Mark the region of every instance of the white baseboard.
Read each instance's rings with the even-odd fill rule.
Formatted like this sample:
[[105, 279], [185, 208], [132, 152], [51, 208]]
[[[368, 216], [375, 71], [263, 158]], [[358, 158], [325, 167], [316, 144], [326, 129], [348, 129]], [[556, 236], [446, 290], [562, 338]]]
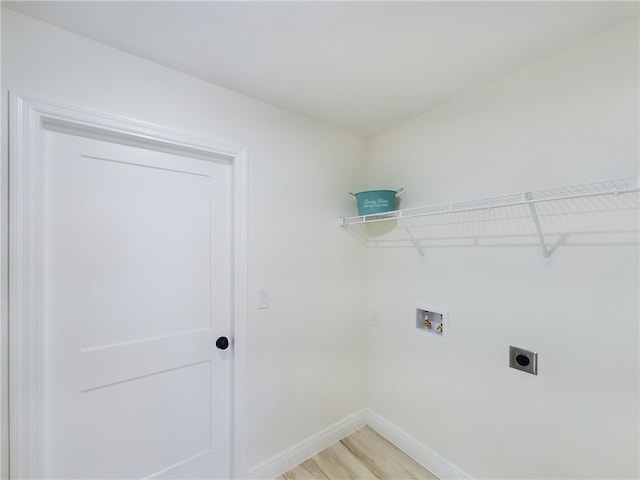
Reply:
[[317, 434], [310, 437], [256, 466], [252, 467], [249, 471], [249, 479], [274, 479], [347, 436], [366, 425], [367, 410], [361, 410], [335, 423]]
[[368, 425], [373, 429], [440, 479], [469, 480], [473, 477], [441, 457], [436, 453], [424, 446], [414, 438], [398, 428], [381, 416], [369, 409], [364, 409], [349, 416], [335, 423], [317, 434], [306, 439], [260, 464], [250, 468], [248, 478], [253, 480], [274, 479], [364, 426]]
[[464, 480], [471, 479], [472, 476], [463, 471], [420, 443], [416, 439], [399, 429], [387, 420], [371, 410], [366, 409], [366, 423], [373, 429], [440, 479], [447, 479]]

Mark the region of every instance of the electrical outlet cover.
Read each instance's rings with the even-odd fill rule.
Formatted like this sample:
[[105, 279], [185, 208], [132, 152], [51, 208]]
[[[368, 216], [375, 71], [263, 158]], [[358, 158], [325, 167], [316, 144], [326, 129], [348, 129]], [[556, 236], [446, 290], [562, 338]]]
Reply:
[[520, 370], [537, 376], [538, 364], [538, 353], [517, 347], [511, 346], [509, 348], [509, 367]]

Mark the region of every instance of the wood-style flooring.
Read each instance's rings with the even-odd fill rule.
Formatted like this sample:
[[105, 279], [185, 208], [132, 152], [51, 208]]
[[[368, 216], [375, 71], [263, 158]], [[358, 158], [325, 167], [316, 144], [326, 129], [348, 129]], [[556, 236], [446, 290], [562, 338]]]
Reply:
[[304, 480], [327, 479], [333, 480], [352, 479], [372, 479], [395, 480], [413, 479], [428, 480], [438, 480], [435, 476], [374, 431], [370, 427], [366, 426], [338, 442], [284, 474], [276, 480]]

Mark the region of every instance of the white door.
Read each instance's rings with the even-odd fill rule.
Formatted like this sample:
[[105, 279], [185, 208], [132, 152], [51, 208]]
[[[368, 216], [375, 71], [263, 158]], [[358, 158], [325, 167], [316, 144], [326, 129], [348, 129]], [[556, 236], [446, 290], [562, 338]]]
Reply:
[[216, 349], [216, 338], [230, 335], [231, 301], [231, 168], [228, 163], [192, 158], [49, 131], [45, 133], [43, 183], [44, 190], [43, 319], [44, 376], [43, 473], [45, 478], [229, 478], [231, 474], [231, 349]]

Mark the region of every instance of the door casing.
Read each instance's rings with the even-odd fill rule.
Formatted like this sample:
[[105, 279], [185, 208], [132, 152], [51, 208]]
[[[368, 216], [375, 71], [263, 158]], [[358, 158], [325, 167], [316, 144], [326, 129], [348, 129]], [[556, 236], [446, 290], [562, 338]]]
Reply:
[[43, 135], [48, 129], [77, 135], [111, 140], [115, 142], [205, 159], [221, 159], [230, 163], [232, 170], [232, 256], [232, 332], [233, 336], [232, 425], [232, 469], [234, 478], [246, 478], [248, 470], [246, 421], [247, 389], [247, 208], [248, 171], [246, 147], [191, 136], [153, 124], [90, 111], [11, 92], [9, 106], [9, 172], [8, 225], [3, 225], [8, 233], [8, 274], [8, 341], [1, 346], [9, 352], [3, 352], [3, 358], [8, 359], [9, 386], [8, 391], [9, 417], [2, 422], [3, 438], [8, 438], [9, 445], [3, 463], [8, 461], [9, 478], [41, 478], [42, 468], [42, 362], [42, 329], [38, 326], [41, 313], [42, 285], [42, 153]]

